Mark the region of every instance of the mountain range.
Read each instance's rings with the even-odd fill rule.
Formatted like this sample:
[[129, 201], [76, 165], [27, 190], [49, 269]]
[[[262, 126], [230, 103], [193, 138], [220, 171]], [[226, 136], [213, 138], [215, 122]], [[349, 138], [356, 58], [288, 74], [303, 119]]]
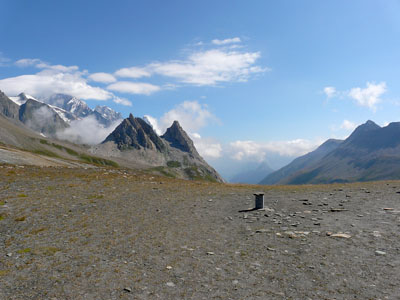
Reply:
[[[22, 93], [15, 97], [8, 97], [0, 91], [0, 119], [2, 126], [0, 133], [0, 144], [6, 146], [17, 147], [20, 156], [22, 150], [31, 152], [49, 157], [58, 164], [63, 164], [62, 160], [75, 161], [105, 165], [118, 165], [130, 168], [140, 168], [147, 169], [154, 173], [176, 178], [206, 180], [216, 182], [224, 182], [219, 174], [199, 155], [192, 141], [177, 121], [160, 137], [147, 122], [140, 118], [135, 118], [132, 114], [127, 118], [122, 120], [122, 115], [106, 106], [98, 106], [93, 110], [83, 101], [72, 96], [61, 94], [56, 94], [40, 100], [26, 94]], [[75, 121], [93, 118], [102, 126], [107, 127], [118, 122], [119, 124], [106, 138], [101, 144], [91, 146], [69, 143], [60, 139], [61, 133], [69, 128]]]
[[274, 171], [269, 165], [267, 162], [263, 162], [259, 164], [254, 168], [248, 168], [236, 174], [230, 178], [229, 182], [232, 183], [255, 184], [256, 184], [260, 182], [263, 178]]
[[325, 183], [366, 181], [396, 179], [400, 179], [400, 122], [394, 122], [382, 128], [371, 120], [357, 127], [349, 137], [344, 140], [328, 140], [314, 151], [296, 159], [288, 165], [270, 174], [263, 179], [259, 184], [316, 184]]

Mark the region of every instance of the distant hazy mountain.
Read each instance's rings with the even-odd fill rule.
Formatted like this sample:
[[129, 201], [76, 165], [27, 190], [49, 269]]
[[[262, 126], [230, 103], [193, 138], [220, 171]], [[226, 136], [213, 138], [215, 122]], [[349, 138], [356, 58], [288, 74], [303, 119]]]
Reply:
[[122, 114], [119, 112], [114, 111], [114, 110], [109, 107], [105, 106], [101, 106], [97, 105], [94, 110], [93, 113], [98, 121], [102, 124], [106, 126], [108, 126], [117, 121], [123, 119]]
[[228, 182], [235, 183], [256, 184], [260, 182], [265, 176], [275, 171], [265, 162], [263, 162], [256, 168], [251, 170], [247, 170], [239, 173], [233, 176]]
[[317, 162], [326, 155], [337, 148], [343, 141], [334, 139], [329, 139], [321, 145], [315, 150], [307, 154], [297, 158], [290, 163], [286, 166], [276, 171], [271, 173], [259, 182], [261, 184], [276, 184], [280, 183], [288, 178], [300, 170], [310, 167]]
[[357, 127], [353, 133], [334, 150], [330, 152], [311, 166], [308, 166], [285, 178], [278, 183], [287, 184], [326, 183], [343, 182], [368, 181], [377, 180], [400, 179], [400, 122], [391, 123], [387, 126], [382, 128], [373, 122], [369, 121], [364, 124]]

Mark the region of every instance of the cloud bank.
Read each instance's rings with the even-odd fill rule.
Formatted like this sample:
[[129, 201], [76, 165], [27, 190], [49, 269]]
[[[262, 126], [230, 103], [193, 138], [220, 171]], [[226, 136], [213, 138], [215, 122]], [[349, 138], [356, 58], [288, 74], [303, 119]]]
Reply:
[[80, 120], [76, 120], [71, 122], [69, 127], [62, 131], [57, 132], [57, 137], [60, 139], [68, 140], [75, 143], [93, 145], [101, 143], [116, 127], [120, 124], [121, 120], [118, 120], [108, 127], [103, 126], [96, 120], [94, 116], [90, 116]]
[[381, 96], [387, 91], [387, 87], [385, 82], [381, 82], [377, 84], [372, 82], [367, 82], [365, 88], [357, 87], [352, 88], [348, 91], [338, 91], [335, 87], [331, 86], [326, 86], [323, 90], [327, 98], [339, 97], [344, 98], [349, 98], [356, 101], [359, 106], [367, 107], [373, 111], [376, 111], [378, 105], [382, 100]]

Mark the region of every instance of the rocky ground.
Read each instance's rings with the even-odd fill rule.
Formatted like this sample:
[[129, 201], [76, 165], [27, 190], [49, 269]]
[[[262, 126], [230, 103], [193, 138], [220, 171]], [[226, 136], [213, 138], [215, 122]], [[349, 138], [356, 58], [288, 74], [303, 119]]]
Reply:
[[[311, 186], [281, 186], [275, 187], [219, 184], [177, 180], [154, 176], [129, 170], [96, 168], [89, 169], [0, 165], [0, 299], [400, 299], [400, 182], [395, 181], [359, 184]], [[254, 205], [253, 192], [265, 192], [266, 210], [250, 210]]]

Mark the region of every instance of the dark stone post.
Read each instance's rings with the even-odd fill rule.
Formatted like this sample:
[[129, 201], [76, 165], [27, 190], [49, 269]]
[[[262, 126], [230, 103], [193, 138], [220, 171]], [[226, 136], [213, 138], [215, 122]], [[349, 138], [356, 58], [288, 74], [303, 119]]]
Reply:
[[264, 209], [264, 193], [254, 193], [255, 197], [255, 209]]

